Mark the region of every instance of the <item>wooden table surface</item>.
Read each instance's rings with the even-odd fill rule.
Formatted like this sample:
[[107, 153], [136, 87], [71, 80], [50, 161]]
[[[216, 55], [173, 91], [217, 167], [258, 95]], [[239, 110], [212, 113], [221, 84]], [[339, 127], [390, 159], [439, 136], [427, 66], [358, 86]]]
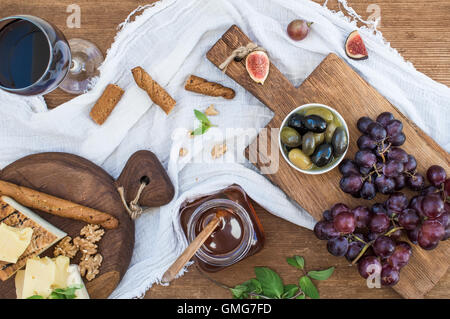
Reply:
[[[344, 258], [333, 257], [326, 251], [325, 242], [318, 241], [311, 231], [299, 227], [274, 216], [257, 207], [257, 212], [265, 229], [267, 238], [266, 246], [260, 253], [211, 276], [230, 286], [237, 284], [254, 277], [253, 266], [267, 266], [277, 270], [286, 283], [294, 283], [300, 274], [285, 262], [286, 256], [297, 255], [304, 255], [308, 269], [320, 269], [333, 266], [337, 268], [333, 276], [327, 281], [318, 283], [322, 298], [400, 298], [398, 294], [390, 288], [369, 289], [354, 267], [350, 267]], [[386, 38], [405, 58], [413, 63], [417, 69], [437, 81], [450, 87], [450, 0], [398, 0], [394, 2], [390, 0], [377, 0], [381, 15], [381, 30]], [[67, 38], [79, 37], [93, 41], [105, 53], [113, 41], [117, 25], [121, 22], [139, 5], [143, 5], [153, 1], [121, 0], [103, 0], [99, 1], [79, 0], [1, 0], [0, 5], [1, 17], [16, 14], [32, 14], [52, 21], [64, 32]], [[227, 298], [231, 296], [228, 291], [215, 285], [200, 275], [192, 266], [187, 274], [173, 282], [169, 287], [155, 286], [147, 292], [146, 298]], [[450, 298], [450, 273], [448, 272], [427, 296], [429, 298]], [[66, 26], [67, 6], [74, 3], [81, 7], [81, 28], [70, 29]], [[49, 107], [55, 107], [73, 97], [57, 89], [45, 97]], [[366, 19], [371, 13], [367, 8], [373, 1], [365, 0], [349, 0], [348, 3]], [[328, 7], [335, 10], [339, 8], [336, 0], [329, 0]], [[324, 0], [314, 0], [322, 4]]]

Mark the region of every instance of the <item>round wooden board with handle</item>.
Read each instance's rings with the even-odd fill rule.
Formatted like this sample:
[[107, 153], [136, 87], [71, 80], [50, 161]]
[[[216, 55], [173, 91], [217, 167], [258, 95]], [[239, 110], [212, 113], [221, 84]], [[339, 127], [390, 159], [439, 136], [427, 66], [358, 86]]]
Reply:
[[[158, 188], [166, 196], [159, 196], [160, 202], [169, 202], [173, 196], [173, 187], [163, 168], [154, 154], [146, 151], [140, 151], [131, 157], [121, 174], [126, 175], [126, 180], [121, 176], [117, 182], [100, 167], [81, 157], [65, 153], [44, 153], [27, 156], [11, 164], [1, 171], [0, 179], [33, 189], [89, 207], [108, 213], [118, 218], [120, 224], [117, 229], [107, 230], [99, 244], [99, 253], [104, 257], [99, 273], [95, 279], [89, 282], [85, 280], [86, 287], [91, 298], [107, 298], [117, 286], [128, 268], [134, 245], [134, 223], [129, 216], [123, 205], [116, 188], [119, 183], [125, 187], [125, 193], [133, 185], [139, 185], [142, 176], [150, 177], [150, 182], [143, 195], [151, 199], [151, 189]], [[84, 222], [72, 220], [41, 212], [36, 212], [46, 220], [66, 233], [73, 238], [79, 236], [81, 228], [86, 225]], [[16, 298], [14, 275], [7, 280], [0, 283], [0, 298]], [[53, 246], [41, 255], [53, 257]], [[81, 252], [75, 258], [71, 260], [71, 264], [79, 264]], [[141, 166], [137, 171], [135, 166]]]

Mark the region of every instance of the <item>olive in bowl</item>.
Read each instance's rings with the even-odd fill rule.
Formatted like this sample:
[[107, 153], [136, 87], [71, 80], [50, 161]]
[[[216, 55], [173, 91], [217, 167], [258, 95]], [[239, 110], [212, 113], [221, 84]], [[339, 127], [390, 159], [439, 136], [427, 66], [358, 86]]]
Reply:
[[347, 151], [349, 143], [349, 133], [347, 125], [342, 117], [337, 111], [326, 105], [313, 103], [300, 106], [292, 111], [284, 120], [281, 126], [279, 137], [280, 150], [284, 159], [288, 162], [290, 166], [299, 171], [308, 174], [321, 174], [329, 171], [336, 167], [343, 159]]

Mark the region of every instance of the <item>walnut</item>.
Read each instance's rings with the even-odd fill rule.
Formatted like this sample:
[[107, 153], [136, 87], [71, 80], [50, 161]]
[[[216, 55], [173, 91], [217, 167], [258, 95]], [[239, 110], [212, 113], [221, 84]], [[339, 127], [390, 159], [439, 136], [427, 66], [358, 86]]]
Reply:
[[99, 225], [89, 224], [82, 228], [80, 232], [80, 235], [84, 236], [86, 239], [92, 243], [96, 243], [96, 242], [100, 241], [105, 232], [102, 228], [101, 230]]
[[73, 241], [75, 245], [79, 247], [79, 250], [84, 254], [82, 255], [87, 255], [87, 256], [96, 254], [98, 246], [94, 243], [86, 239], [87, 238], [76, 237]]
[[77, 253], [79, 249], [78, 245], [74, 244], [71, 243], [72, 239], [70, 236], [67, 236], [58, 243], [54, 250], [54, 256], [56, 257], [61, 255], [69, 258], [73, 258]]
[[219, 113], [215, 108], [213, 104], [212, 104], [205, 110], [204, 114], [208, 116], [214, 116], [219, 114]]
[[96, 256], [83, 256], [83, 257], [79, 265], [81, 275], [87, 279], [89, 281], [93, 280], [99, 273], [100, 272], [99, 270], [103, 259], [102, 255], [98, 254], [94, 255]]
[[186, 156], [188, 154], [188, 150], [184, 148], [180, 148], [179, 152], [179, 156], [182, 157]]
[[213, 159], [216, 159], [222, 156], [226, 153], [227, 149], [227, 145], [225, 143], [223, 144], [218, 144], [213, 147], [211, 151], [211, 155]]

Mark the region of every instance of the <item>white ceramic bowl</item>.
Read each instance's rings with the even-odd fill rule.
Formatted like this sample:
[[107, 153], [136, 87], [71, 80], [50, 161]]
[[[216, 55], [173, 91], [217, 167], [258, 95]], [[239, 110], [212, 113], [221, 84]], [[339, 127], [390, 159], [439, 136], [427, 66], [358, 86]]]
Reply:
[[291, 167], [300, 172], [307, 174], [313, 175], [317, 175], [325, 173], [330, 171], [336, 167], [344, 158], [348, 150], [348, 146], [344, 153], [335, 161], [332, 165], [321, 168], [317, 168], [313, 170], [304, 170], [299, 168], [290, 162], [288, 156], [283, 149], [281, 139], [281, 129], [286, 126], [286, 124], [291, 115], [303, 109], [314, 107], [320, 107], [325, 108], [332, 112], [333, 116], [337, 117], [343, 124], [347, 135], [349, 145], [350, 141], [350, 137], [348, 128], [347, 124], [341, 115], [334, 109], [326, 105], [321, 104], [317, 103], [311, 103], [309, 104], [302, 105], [291, 111], [283, 121], [280, 130], [278, 139], [280, 151], [283, 157]]

